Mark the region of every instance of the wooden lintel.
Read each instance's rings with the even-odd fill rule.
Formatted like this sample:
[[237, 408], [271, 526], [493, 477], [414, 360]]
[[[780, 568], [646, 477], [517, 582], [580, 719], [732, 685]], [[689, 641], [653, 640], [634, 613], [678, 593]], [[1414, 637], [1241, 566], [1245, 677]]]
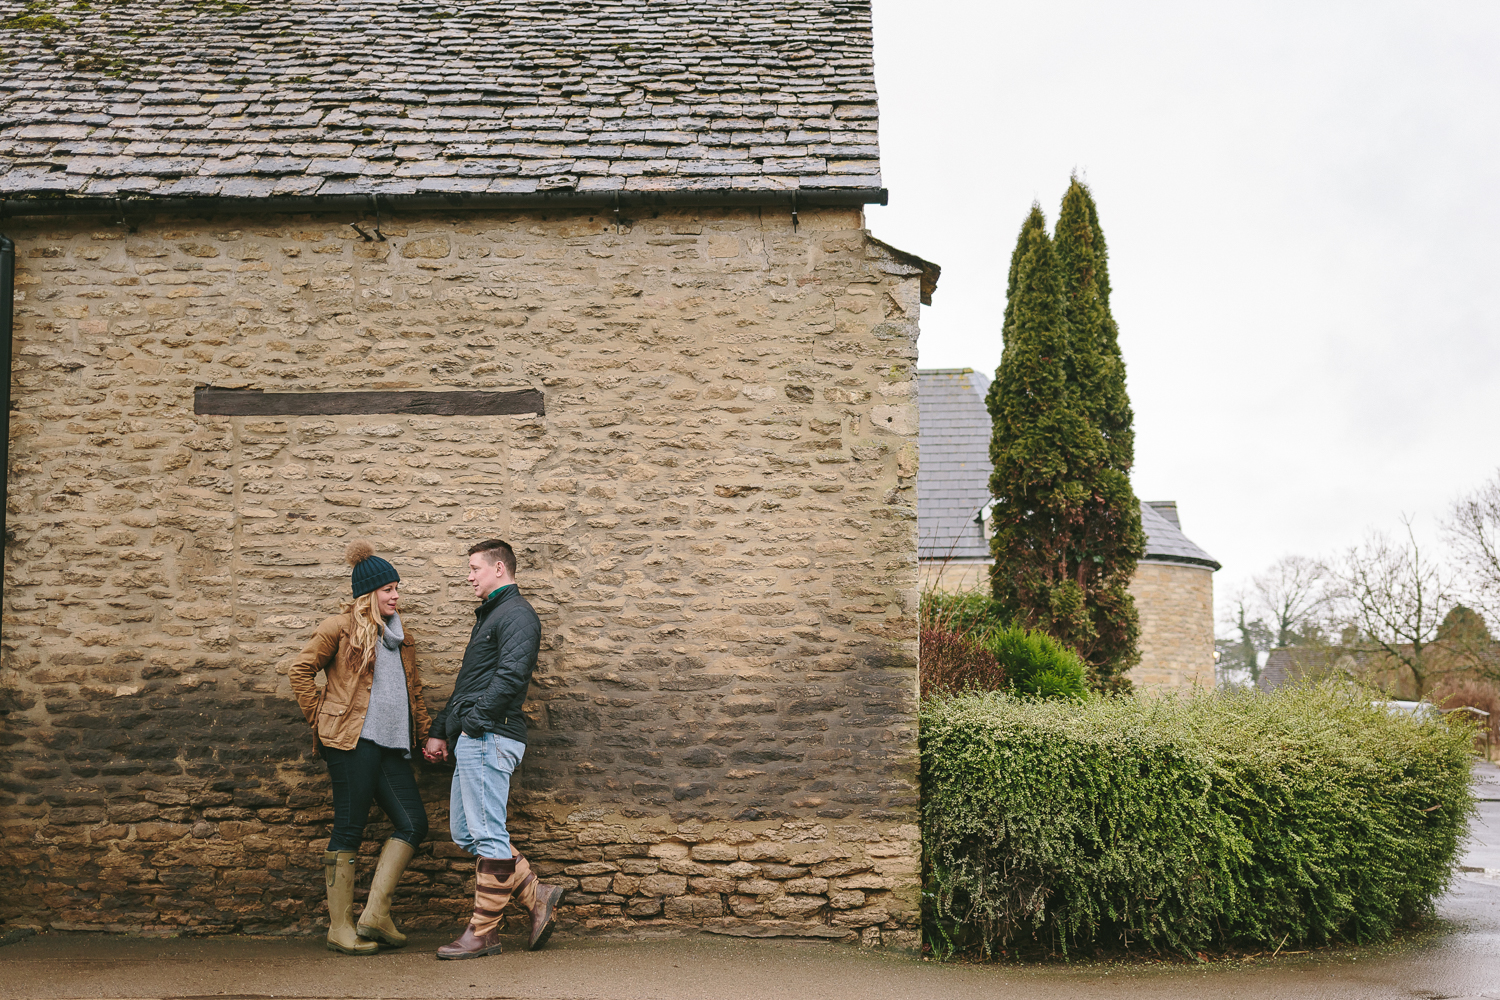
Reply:
[[341, 391], [292, 393], [269, 393], [259, 390], [225, 389], [208, 386], [195, 389], [194, 412], [198, 414], [233, 416], [384, 414], [466, 416], [545, 413], [543, 393], [535, 389], [504, 391]]

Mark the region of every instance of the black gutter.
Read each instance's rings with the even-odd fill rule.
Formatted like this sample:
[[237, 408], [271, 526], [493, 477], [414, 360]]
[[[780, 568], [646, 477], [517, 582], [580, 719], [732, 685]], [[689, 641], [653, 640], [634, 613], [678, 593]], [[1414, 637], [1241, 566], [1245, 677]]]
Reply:
[[1222, 568], [1221, 564], [1211, 558], [1204, 558], [1166, 554], [1149, 553], [1136, 561], [1140, 563], [1175, 564], [1205, 567], [1213, 571], [1217, 571]]
[[0, 438], [0, 602], [3, 602], [4, 586], [5, 553], [9, 539], [6, 523], [8, 500], [8, 471], [9, 421], [11, 406], [11, 379], [14, 300], [15, 243], [0, 233], [0, 370], [3, 374], [3, 387], [0, 391], [0, 411], [4, 416], [4, 434]]
[[25, 197], [0, 199], [0, 218], [98, 214], [118, 216], [136, 213], [260, 213], [291, 214], [359, 211], [472, 210], [507, 210], [545, 208], [560, 210], [612, 210], [690, 207], [751, 207], [784, 206], [794, 213], [800, 208], [887, 205], [889, 192], [882, 188], [745, 191], [668, 191], [656, 192], [604, 191], [591, 192], [362, 194], [252, 197]]

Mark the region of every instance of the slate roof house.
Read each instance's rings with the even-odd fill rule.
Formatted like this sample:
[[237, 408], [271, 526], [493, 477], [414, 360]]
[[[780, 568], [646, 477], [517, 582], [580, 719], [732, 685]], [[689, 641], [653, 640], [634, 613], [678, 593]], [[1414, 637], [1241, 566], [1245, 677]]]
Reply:
[[[990, 500], [988, 482], [991, 470], [988, 452], [992, 424], [984, 400], [991, 380], [971, 369], [930, 369], [918, 371], [921, 463], [917, 479], [919, 555], [923, 585], [950, 591], [987, 587], [991, 558], [984, 521]], [[1182, 533], [1175, 501], [1141, 502], [1142, 521], [1148, 542], [1130, 587], [1140, 616], [1142, 662], [1130, 674], [1139, 689], [1157, 691], [1214, 684], [1212, 575], [1221, 565]]]
[[[917, 945], [915, 366], [919, 304], [930, 300], [938, 269], [869, 236], [861, 206], [882, 201], [869, 2], [393, 1], [0, 3], [0, 228], [14, 245], [13, 343], [4, 604], [0, 860], [10, 877], [0, 919], [74, 928], [300, 931], [321, 924], [321, 843], [330, 822], [327, 785], [286, 681], [288, 661], [347, 590], [342, 544], [366, 536], [401, 569], [404, 610], [435, 707], [445, 699], [466, 636], [465, 547], [493, 534], [514, 540], [547, 636], [527, 711], [532, 740], [512, 801], [517, 843], [545, 879], [568, 889], [561, 920], [575, 932], [685, 924], [720, 933]], [[446, 772], [422, 768], [435, 828], [397, 902], [407, 927], [461, 927], [468, 864], [445, 847]]]

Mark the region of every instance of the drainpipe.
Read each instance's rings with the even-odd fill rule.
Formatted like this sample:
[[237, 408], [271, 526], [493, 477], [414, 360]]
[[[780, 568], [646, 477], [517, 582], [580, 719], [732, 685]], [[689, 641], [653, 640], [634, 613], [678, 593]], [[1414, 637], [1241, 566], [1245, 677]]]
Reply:
[[6, 515], [8, 503], [8, 471], [9, 423], [11, 404], [11, 379], [14, 300], [15, 244], [11, 239], [0, 233], [0, 376], [0, 412], [3, 416], [3, 431], [0, 435], [0, 601], [3, 601], [4, 587], [5, 550], [8, 546]]

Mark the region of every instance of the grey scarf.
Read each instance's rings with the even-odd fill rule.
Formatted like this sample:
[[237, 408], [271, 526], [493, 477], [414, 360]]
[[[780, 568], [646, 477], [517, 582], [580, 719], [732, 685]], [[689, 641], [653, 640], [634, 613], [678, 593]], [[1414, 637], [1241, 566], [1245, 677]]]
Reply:
[[406, 751], [410, 750], [409, 710], [406, 677], [400, 654], [404, 634], [399, 615], [393, 614], [387, 622], [375, 654], [369, 706], [360, 736], [383, 746]]

